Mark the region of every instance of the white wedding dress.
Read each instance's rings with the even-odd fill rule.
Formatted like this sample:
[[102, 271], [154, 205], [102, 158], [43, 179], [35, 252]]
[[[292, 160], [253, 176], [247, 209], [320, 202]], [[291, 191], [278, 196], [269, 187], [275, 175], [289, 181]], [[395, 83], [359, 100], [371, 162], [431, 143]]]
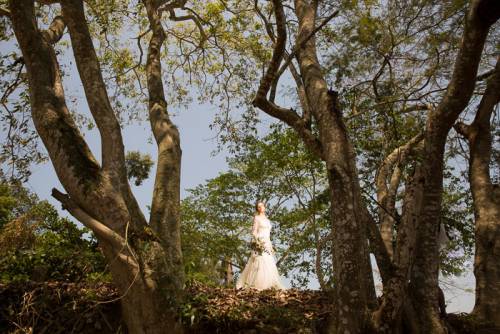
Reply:
[[252, 231], [253, 237], [259, 240], [263, 243], [266, 250], [260, 254], [254, 251], [251, 252], [251, 255], [244, 269], [241, 273], [236, 284], [236, 289], [248, 287], [260, 290], [272, 288], [279, 289], [285, 289], [281, 282], [273, 254], [274, 254], [270, 238], [271, 223], [267, 217], [255, 216]]

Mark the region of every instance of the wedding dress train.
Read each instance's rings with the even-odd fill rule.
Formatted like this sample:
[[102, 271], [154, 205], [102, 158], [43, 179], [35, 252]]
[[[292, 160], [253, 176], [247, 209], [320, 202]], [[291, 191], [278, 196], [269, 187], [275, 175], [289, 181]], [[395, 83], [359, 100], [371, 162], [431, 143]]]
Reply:
[[260, 242], [264, 250], [260, 252], [252, 249], [251, 255], [244, 269], [241, 273], [236, 284], [236, 288], [241, 288], [248, 287], [260, 290], [271, 288], [280, 289], [285, 289], [281, 282], [273, 254], [274, 254], [270, 238], [271, 223], [267, 217], [255, 216], [252, 232], [253, 237]]

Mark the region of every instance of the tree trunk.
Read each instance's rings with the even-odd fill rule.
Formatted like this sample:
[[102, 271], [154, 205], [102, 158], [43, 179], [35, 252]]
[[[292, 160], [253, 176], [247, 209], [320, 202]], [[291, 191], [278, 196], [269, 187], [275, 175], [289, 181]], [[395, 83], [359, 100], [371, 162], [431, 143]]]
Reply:
[[[177, 318], [176, 311], [177, 303], [181, 296], [180, 294], [181, 290], [175, 293], [163, 288], [161, 284], [165, 286], [164, 281], [168, 276], [163, 276], [155, 273], [155, 269], [152, 263], [148, 263], [139, 266], [132, 271], [119, 268], [112, 269], [113, 281], [117, 282], [116, 277], [119, 277], [119, 290], [122, 294], [123, 298], [121, 302], [122, 306], [122, 314], [128, 330], [131, 333], [158, 334], [167, 332], [172, 333], [182, 333], [183, 329], [181, 324]], [[149, 244], [153, 249], [144, 255], [152, 258], [156, 258], [157, 268], [164, 271], [166, 255], [159, 244]], [[142, 267], [151, 269], [138, 269]], [[121, 276], [127, 276], [126, 280]]]
[[[365, 227], [362, 212], [362, 201], [359, 183], [354, 150], [342, 120], [341, 110], [338, 105], [336, 93], [329, 91], [316, 55], [316, 45], [314, 36], [311, 36], [297, 54], [300, 71], [303, 81], [309, 108], [317, 121], [320, 142], [322, 143], [323, 157], [326, 163], [329, 183], [331, 208], [332, 241], [335, 246], [332, 250], [334, 279], [336, 320], [335, 331], [342, 332], [361, 333], [364, 329], [365, 321], [368, 310], [368, 296], [369, 292], [366, 280], [367, 259]], [[317, 8], [302, 1], [296, 1], [295, 8], [299, 22], [298, 41], [305, 41], [315, 28]]]
[[334, 332], [341, 332], [350, 331], [354, 333], [362, 333], [368, 305], [367, 304], [366, 268], [365, 253], [359, 229], [362, 227], [355, 214], [354, 197], [348, 182], [335, 172], [329, 171], [331, 210], [332, 234], [332, 241], [335, 246], [332, 251], [333, 262], [336, 322]]
[[[161, 25], [161, 13], [158, 9], [162, 2], [145, 0], [143, 2], [146, 9], [152, 33], [148, 49], [146, 68], [148, 93], [149, 97], [149, 118], [153, 134], [157, 143], [158, 151], [158, 162], [153, 194], [150, 221], [151, 228], [158, 236], [163, 247], [169, 255], [167, 265], [166, 282], [170, 287], [172, 292], [181, 290], [184, 282], [184, 271], [182, 257], [180, 234], [180, 180], [182, 151], [180, 145], [180, 136], [178, 130], [169, 117], [162, 79], [161, 60], [161, 48], [166, 36]], [[176, 277], [174, 281], [170, 279]]]
[[478, 320], [494, 324], [497, 330], [500, 330], [500, 260], [500, 200], [500, 192], [497, 187], [491, 194], [492, 197], [496, 197], [496, 203], [491, 207], [486, 210], [491, 213], [489, 214], [482, 210], [483, 215], [477, 218], [475, 224], [476, 246], [474, 268], [474, 272], [476, 279], [476, 298], [473, 313]]
[[[444, 141], [435, 146], [427, 147], [428, 149], [424, 154], [424, 166], [423, 170], [424, 178], [423, 196], [420, 217], [420, 221], [417, 228], [417, 247], [419, 251], [416, 252], [415, 262], [411, 278], [412, 285], [414, 286], [412, 301], [423, 333], [445, 333], [444, 325], [440, 317], [439, 304], [439, 288], [438, 284], [439, 262], [438, 242], [437, 242], [439, 222], [441, 212], [442, 180]], [[432, 156], [434, 160], [425, 159], [425, 156]], [[442, 174], [435, 177], [433, 176], [440, 173]], [[428, 139], [426, 136], [426, 143]]]
[[[122, 138], [119, 125], [110, 104], [85, 19], [82, 0], [66, 0], [61, 3], [64, 17], [56, 17], [47, 31], [40, 31], [37, 26], [33, 0], [10, 0], [9, 5], [13, 29], [20, 47], [27, 69], [32, 115], [35, 127], [47, 150], [58, 177], [68, 195], [53, 189], [53, 196], [78, 220], [94, 232], [107, 260], [115, 284], [119, 292], [125, 321], [130, 333], [163, 333], [167, 331], [174, 333], [183, 331], [176, 317], [176, 306], [181, 297], [183, 281], [182, 265], [178, 265], [180, 253], [175, 250], [180, 247], [180, 239], [166, 238], [149, 227], [131, 192], [126, 175]], [[78, 129], [66, 105], [59, 68], [53, 46], [61, 38], [66, 22], [68, 26], [74, 54], [91, 113], [100, 131], [102, 146], [102, 166], [97, 162]], [[169, 226], [171, 235], [177, 235], [178, 221]], [[173, 186], [171, 191], [174, 202], [178, 195], [178, 187]], [[170, 181], [174, 184], [180, 181], [177, 175]], [[174, 165], [180, 165], [180, 161], [174, 161]], [[162, 170], [163, 165], [159, 164], [158, 169]], [[171, 159], [181, 159], [179, 155]]]
[[486, 38], [491, 25], [500, 17], [500, 7], [498, 1], [482, 0], [472, 0], [466, 17], [462, 42], [455, 63], [453, 74], [443, 98], [437, 108], [430, 111], [426, 126], [422, 164], [424, 183], [420, 222], [417, 231], [417, 251], [411, 279], [413, 290], [413, 301], [420, 328], [423, 333], [446, 333], [439, 304], [440, 292], [438, 283], [439, 267], [439, 248], [438, 241], [443, 185], [443, 172], [445, 144], [448, 133], [458, 117], [467, 105], [473, 92], [479, 63]]
[[402, 221], [398, 229], [397, 242], [393, 262], [393, 268], [389, 277], [385, 279], [382, 299], [380, 307], [372, 314], [372, 326], [375, 331], [379, 333], [396, 333], [403, 332], [403, 320], [406, 321], [412, 317], [407, 313], [410, 311], [406, 305], [409, 299], [408, 288], [408, 282], [413, 262], [416, 239], [416, 231], [419, 221], [420, 204], [422, 199], [422, 178], [421, 171], [417, 166], [414, 175], [407, 181], [403, 207]]
[[225, 257], [223, 261], [224, 269], [224, 282], [225, 286], [229, 287], [232, 285], [234, 276], [233, 267], [231, 261], [232, 260], [228, 257]]
[[486, 89], [478, 108], [475, 118], [470, 126], [459, 122], [454, 128], [468, 140], [470, 153], [469, 162], [469, 180], [471, 187], [474, 204], [475, 226], [475, 251], [474, 272], [476, 279], [476, 300], [473, 313], [480, 321], [493, 323], [496, 328], [500, 330], [500, 208], [500, 192], [498, 185], [494, 185], [491, 180], [490, 171], [492, 140], [490, 120], [496, 105], [500, 102], [500, 57], [492, 76], [488, 79]]

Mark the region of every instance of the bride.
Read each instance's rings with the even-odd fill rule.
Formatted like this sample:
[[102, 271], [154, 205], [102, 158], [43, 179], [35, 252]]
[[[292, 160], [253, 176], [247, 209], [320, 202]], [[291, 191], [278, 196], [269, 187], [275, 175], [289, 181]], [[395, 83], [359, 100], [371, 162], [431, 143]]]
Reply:
[[260, 290], [271, 288], [281, 289], [285, 289], [280, 280], [274, 257], [274, 251], [270, 239], [271, 224], [265, 213], [265, 206], [263, 202], [256, 203], [256, 213], [254, 217], [252, 232], [251, 255], [244, 269], [237, 280], [236, 289], [248, 287]]

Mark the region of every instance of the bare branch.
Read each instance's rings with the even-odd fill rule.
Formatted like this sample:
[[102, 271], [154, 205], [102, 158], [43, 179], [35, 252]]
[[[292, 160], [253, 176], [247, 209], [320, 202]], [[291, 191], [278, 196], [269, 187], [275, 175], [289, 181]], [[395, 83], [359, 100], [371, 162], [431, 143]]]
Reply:
[[161, 1], [156, 1], [152, 3], [149, 4], [153, 7], [154, 7], [158, 15], [162, 15], [160, 14], [165, 11], [168, 12], [173, 9], [176, 8], [183, 8], [187, 2], [187, 0], [174, 0], [170, 2], [167, 3], [168, 0], [159, 0]]
[[275, 43], [275, 36], [272, 25], [262, 12], [258, 5], [258, 0], [254, 0], [254, 8], [256, 12], [263, 22], [267, 33], [272, 42]]
[[476, 78], [477, 81], [483, 81], [487, 79], [492, 75], [495, 73], [495, 69], [492, 69], [490, 70], [478, 75]]
[[4, 92], [1, 98], [0, 99], [0, 104], [4, 105], [5, 108], [7, 108], [5, 104], [10, 95], [17, 89], [22, 82], [25, 82], [25, 79], [22, 78], [22, 73], [25, 64], [21, 56], [21, 58], [18, 58], [12, 65], [8, 66], [13, 69], [14, 68], [19, 64], [21, 65], [17, 71], [17, 74], [14, 80], [5, 88], [4, 87]]
[[275, 12], [277, 27], [277, 35], [272, 57], [266, 72], [261, 81], [255, 97], [253, 101], [253, 105], [259, 108], [268, 114], [276, 118], [281, 120], [297, 131], [311, 151], [319, 157], [322, 157], [323, 154], [320, 142], [307, 126], [308, 123], [303, 120], [293, 109], [282, 108], [271, 102], [266, 97], [276, 77], [276, 74], [285, 53], [286, 41], [286, 25], [285, 16], [282, 4], [279, 0], [274, 0], [273, 4]]
[[48, 43], [53, 44], [57, 43], [62, 37], [66, 26], [62, 16], [56, 16], [47, 30], [43, 31], [42, 33], [44, 37], [47, 41]]
[[371, 81], [373, 89], [374, 94], [375, 96], [375, 100], [379, 102], [380, 98], [378, 90], [378, 81], [384, 72], [385, 67], [389, 64], [389, 58], [385, 55], [382, 57], [384, 58], [382, 64], [380, 68]]
[[399, 113], [401, 114], [408, 113], [416, 111], [427, 111], [432, 110], [432, 106], [428, 104], [417, 104], [405, 108]]
[[472, 130], [472, 126], [464, 123], [462, 122], [457, 122], [454, 126], [455, 131], [461, 135], [468, 140], [470, 140], [473, 132]]
[[0, 17], [9, 17], [10, 19], [10, 11], [6, 9], [2, 8], [0, 8]]
[[62, 204], [62, 208], [66, 210], [79, 221], [94, 232], [98, 238], [107, 242], [116, 249], [123, 249], [126, 245], [126, 240], [117, 233], [102, 223], [92, 217], [86, 212], [68, 195], [61, 192], [54, 187], [52, 190], [52, 196]]
[[169, 18], [173, 21], [185, 21], [190, 20], [194, 22], [198, 29], [200, 33], [201, 38], [198, 46], [199, 48], [203, 47], [203, 46], [207, 39], [207, 36], [200, 21], [197, 16], [193, 15], [176, 16], [175, 12], [172, 8], [169, 12]]
[[287, 37], [285, 15], [282, 4], [279, 0], [274, 0], [273, 4], [275, 12], [277, 28], [277, 33], [276, 42], [274, 46], [273, 54], [266, 72], [260, 83], [256, 96], [254, 100], [254, 105], [263, 102], [260, 100], [267, 100], [266, 97], [273, 82], [277, 76], [278, 69], [285, 53], [286, 41]]

